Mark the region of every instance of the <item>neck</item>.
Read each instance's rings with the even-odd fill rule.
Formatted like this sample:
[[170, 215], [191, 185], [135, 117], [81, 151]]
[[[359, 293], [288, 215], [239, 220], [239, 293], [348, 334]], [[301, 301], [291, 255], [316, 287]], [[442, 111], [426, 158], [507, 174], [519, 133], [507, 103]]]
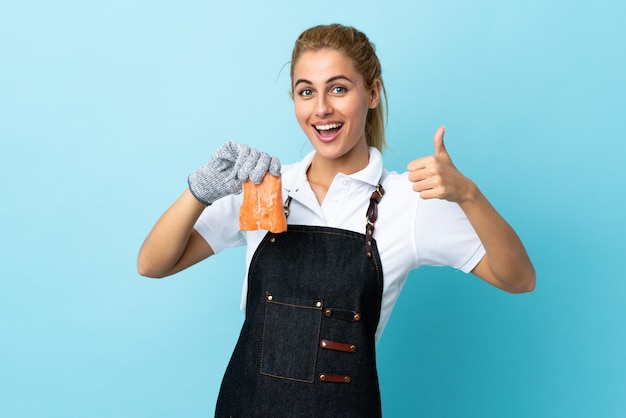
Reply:
[[359, 149], [353, 149], [351, 153], [338, 158], [327, 158], [319, 153], [315, 154], [307, 171], [307, 177], [309, 181], [329, 187], [336, 175], [340, 173], [347, 175], [353, 174], [364, 169], [369, 164], [369, 148], [366, 146]]
[[315, 154], [307, 171], [307, 179], [319, 202], [321, 204], [332, 182], [338, 173], [342, 173], [348, 175], [355, 173], [364, 169], [369, 162], [369, 150], [366, 146], [363, 151], [343, 157], [330, 159], [324, 157], [318, 153]]

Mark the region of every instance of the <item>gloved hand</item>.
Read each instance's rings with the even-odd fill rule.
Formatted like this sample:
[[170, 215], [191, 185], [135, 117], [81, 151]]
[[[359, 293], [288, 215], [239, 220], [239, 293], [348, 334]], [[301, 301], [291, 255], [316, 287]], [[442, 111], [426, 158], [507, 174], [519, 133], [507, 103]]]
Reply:
[[249, 180], [258, 185], [268, 171], [273, 175], [280, 176], [281, 165], [278, 159], [248, 146], [229, 141], [218, 148], [214, 153], [208, 163], [198, 169], [188, 177], [189, 188], [194, 197], [204, 204], [209, 205], [220, 198], [232, 194], [240, 193], [242, 189], [242, 183]]

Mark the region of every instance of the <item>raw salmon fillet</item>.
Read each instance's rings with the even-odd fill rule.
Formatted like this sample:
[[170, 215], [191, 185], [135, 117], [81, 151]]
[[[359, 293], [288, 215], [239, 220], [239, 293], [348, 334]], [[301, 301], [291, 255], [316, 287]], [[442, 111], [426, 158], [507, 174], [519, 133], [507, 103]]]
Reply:
[[264, 177], [260, 184], [256, 185], [250, 181], [243, 182], [243, 200], [240, 210], [240, 230], [255, 230], [260, 229], [269, 231], [275, 233], [285, 232], [287, 229], [287, 222], [282, 201], [282, 185], [281, 178], [273, 175], [268, 172]]

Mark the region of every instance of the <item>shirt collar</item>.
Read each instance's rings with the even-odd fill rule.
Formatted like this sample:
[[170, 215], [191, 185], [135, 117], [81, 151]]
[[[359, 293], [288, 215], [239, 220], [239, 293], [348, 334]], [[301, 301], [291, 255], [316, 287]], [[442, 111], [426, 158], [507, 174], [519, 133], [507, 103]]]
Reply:
[[[375, 186], [377, 185], [383, 175], [383, 164], [382, 155], [378, 149], [374, 147], [369, 147], [369, 161], [367, 166], [363, 169], [357, 172], [347, 176], [355, 180], [360, 181]], [[297, 191], [304, 184], [308, 182], [306, 173], [316, 152], [312, 151], [305, 156], [301, 162], [294, 164], [293, 169], [285, 173], [285, 188], [288, 192]], [[338, 176], [343, 174], [339, 173]]]

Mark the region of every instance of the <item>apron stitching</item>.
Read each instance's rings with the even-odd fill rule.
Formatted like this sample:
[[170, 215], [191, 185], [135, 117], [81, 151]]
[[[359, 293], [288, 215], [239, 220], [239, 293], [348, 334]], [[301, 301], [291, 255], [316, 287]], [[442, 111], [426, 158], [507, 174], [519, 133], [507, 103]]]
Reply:
[[[370, 314], [377, 314], [377, 319], [372, 316], [367, 327], [369, 330], [366, 335], [363, 335], [356, 339], [366, 342], [367, 340], [368, 347], [371, 343], [372, 356], [374, 352], [374, 337], [379, 323], [383, 283], [382, 270], [382, 265], [380, 261], [379, 255], [375, 240], [373, 238], [373, 234], [370, 237], [372, 242], [368, 248], [368, 228], [366, 228], [365, 234], [356, 231], [344, 230], [328, 227], [321, 227], [302, 225], [288, 225], [288, 230], [292, 233], [299, 233], [303, 235], [310, 234], [319, 236], [319, 238], [312, 242], [319, 242], [326, 243], [341, 242], [342, 238], [346, 240], [344, 244], [351, 249], [349, 253], [353, 255], [353, 262], [355, 262], [359, 259], [358, 254], [361, 245], [365, 244], [366, 251], [372, 251], [372, 256], [367, 258], [371, 259], [373, 264], [366, 263], [360, 265], [365, 269], [363, 272], [367, 278], [366, 282], [371, 292], [374, 285], [373, 280], [376, 280], [376, 296], [372, 295], [375, 299], [377, 303], [371, 303], [366, 311], [371, 311]], [[271, 373], [263, 372], [267, 367], [263, 364], [264, 355], [268, 354], [273, 344], [278, 343], [278, 340], [274, 341], [272, 328], [274, 330], [277, 323], [272, 322], [274, 317], [279, 311], [275, 311], [269, 305], [266, 294], [264, 307], [257, 305], [262, 301], [255, 298], [254, 308], [256, 312], [255, 315], [257, 315], [265, 313], [264, 318], [258, 318], [256, 323], [257, 337], [258, 338], [258, 332], [262, 332], [261, 339], [261, 347], [256, 349], [256, 356], [261, 355], [261, 361], [259, 365], [258, 380], [263, 376], [279, 379], [272, 383], [268, 380], [263, 383], [259, 380], [257, 384], [260, 385], [264, 385], [268, 389], [277, 385], [288, 384], [286, 383], [277, 383], [281, 380], [287, 382], [287, 381], [300, 382], [312, 384], [316, 382], [316, 375], [319, 374], [319, 370], [322, 365], [317, 365], [318, 361], [324, 359], [319, 348], [319, 340], [321, 337], [321, 329], [324, 327], [327, 333], [325, 322], [323, 315], [324, 308], [322, 305], [318, 318], [314, 316], [311, 319], [318, 323], [314, 325], [314, 322], [310, 321], [308, 326], [312, 326], [309, 330], [309, 336], [312, 337], [317, 333], [316, 341], [318, 341], [315, 351], [309, 351], [310, 355], [313, 361], [312, 376], [308, 373], [303, 376], [294, 375], [297, 377], [280, 376]], [[267, 244], [272, 244], [272, 234], [268, 232], [268, 233], [259, 245], [257, 249], [249, 267], [248, 278], [249, 279], [255, 274], [262, 274], [266, 269], [260, 260], [265, 260], [264, 257], [260, 257], [259, 255], [268, 251], [280, 260], [282, 253], [276, 253], [276, 251], [282, 251], [282, 246], [276, 247]], [[374, 362], [372, 366], [375, 380], [372, 384], [368, 384], [368, 390], [373, 390], [371, 399], [364, 399], [363, 401], [367, 401], [362, 405], [371, 404], [370, 400], [373, 402], [372, 408], [380, 408], [380, 400], [376, 396], [377, 392], [379, 395], [378, 384], [378, 380], [376, 376], [376, 366]], [[272, 281], [265, 283], [263, 281], [257, 283], [254, 293], [260, 297], [264, 290], [260, 286], [267, 288], [272, 283]], [[371, 219], [370, 218], [367, 226], [371, 226], [371, 232], [373, 233], [373, 224], [376, 220], [376, 213]], [[272, 360], [269, 356], [266, 362], [269, 368], [268, 371], [272, 371]], [[300, 238], [296, 234], [285, 239], [290, 243], [289, 239], [295, 239], [300, 241]], [[222, 396], [222, 390], [225, 386], [223, 381], [222, 389], [220, 389], [220, 396], [218, 399], [218, 407]], [[323, 236], [333, 236], [338, 238], [330, 240], [324, 239]], [[289, 303], [282, 303], [282, 305], [293, 307], [300, 306]], [[251, 366], [248, 370], [254, 374], [253, 363], [247, 363]], [[254, 284], [251, 281], [248, 285], [248, 293]], [[279, 234], [275, 234], [273, 237], [279, 239], [275, 242], [280, 242]], [[288, 405], [284, 404], [283, 408], [290, 408], [296, 405]], [[312, 380], [305, 380], [299, 377], [304, 377], [308, 378], [310, 375]], [[324, 401], [322, 407], [330, 406]], [[273, 371], [282, 374], [281, 370], [278, 369]], [[367, 413], [376, 413], [373, 409]], [[382, 193], [379, 193], [378, 199], [382, 197]], [[286, 209], [288, 210], [290, 204], [286, 204]], [[238, 353], [245, 353], [245, 351], [235, 351]], [[238, 359], [244, 359], [247, 357], [236, 357]], [[362, 404], [356, 405], [355, 403], [354, 407], [360, 407]], [[361, 378], [367, 375], [362, 375], [357, 373]], [[248, 322], [249, 317], [246, 317], [246, 325]], [[366, 268], [367, 264], [369, 264], [370, 268]], [[261, 273], [255, 273], [258, 269]], [[259, 357], [256, 357], [256, 361], [259, 361]], [[307, 251], [305, 246], [302, 250]], [[308, 242], [306, 239], [301, 242]], [[281, 275], [277, 271], [275, 274]], [[251, 300], [248, 300], [248, 304], [250, 304]], [[365, 382], [365, 380], [360, 380], [360, 382]], [[348, 400], [342, 398], [344, 402]], [[256, 403], [256, 399], [251, 405]], [[380, 416], [380, 412], [375, 416]], [[264, 346], [267, 344], [271, 344], [266, 347]], [[266, 329], [269, 334], [266, 335]], [[334, 248], [331, 244], [330, 248]], [[259, 339], [257, 339], [257, 343], [258, 345]], [[268, 347], [268, 351], [264, 349]], [[365, 383], [360, 383], [358, 384], [362, 385]], [[374, 191], [373, 195], [377, 193]], [[229, 363], [229, 369], [231, 366]], [[227, 391], [226, 393], [231, 393]]]
[[259, 365], [259, 374], [275, 378], [304, 383], [313, 383], [315, 379], [315, 373], [317, 362], [317, 358], [319, 350], [317, 346], [316, 347], [312, 363], [313, 363], [313, 369], [311, 379], [301, 379], [285, 376], [278, 375], [266, 372], [263, 369], [263, 364], [265, 344], [265, 339], [267, 326], [268, 310], [270, 303], [280, 305], [299, 308], [301, 309], [316, 310], [320, 312], [317, 322], [317, 333], [316, 340], [319, 340], [321, 332], [323, 306], [323, 302], [320, 306], [309, 306], [270, 300], [267, 296], [271, 296], [269, 292], [266, 292], [265, 304], [261, 342], [261, 349]]

